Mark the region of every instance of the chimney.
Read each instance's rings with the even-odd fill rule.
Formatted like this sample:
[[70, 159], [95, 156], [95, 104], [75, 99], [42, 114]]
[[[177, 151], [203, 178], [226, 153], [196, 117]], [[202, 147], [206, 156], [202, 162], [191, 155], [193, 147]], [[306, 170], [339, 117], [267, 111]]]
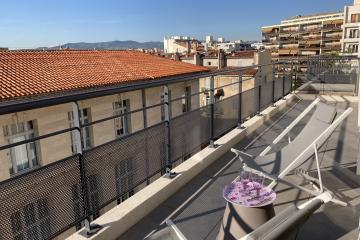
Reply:
[[176, 61], [180, 61], [180, 56], [179, 52], [176, 52], [174, 55], [174, 60]]
[[200, 55], [197, 51], [194, 55], [194, 64], [198, 66], [202, 66], [203, 65], [202, 60], [201, 53]]
[[220, 69], [224, 68], [226, 64], [225, 63], [225, 56], [224, 52], [220, 49], [218, 52], [218, 69]]
[[190, 53], [191, 47], [190, 41], [186, 41], [187, 54], [188, 53]]

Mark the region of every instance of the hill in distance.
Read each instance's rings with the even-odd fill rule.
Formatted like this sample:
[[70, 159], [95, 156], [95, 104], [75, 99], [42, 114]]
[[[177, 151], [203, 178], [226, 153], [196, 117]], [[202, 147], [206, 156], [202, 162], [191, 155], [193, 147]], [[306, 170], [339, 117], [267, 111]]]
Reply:
[[62, 45], [51, 47], [42, 47], [38, 49], [51, 49], [68, 48], [72, 49], [91, 50], [95, 49], [104, 50], [113, 50], [124, 49], [137, 48], [150, 49], [154, 48], [163, 49], [163, 42], [154, 41], [148, 42], [140, 42], [134, 41], [128, 40], [130, 41], [115, 41], [101, 42], [89, 43], [85, 42], [71, 43], [67, 43]]

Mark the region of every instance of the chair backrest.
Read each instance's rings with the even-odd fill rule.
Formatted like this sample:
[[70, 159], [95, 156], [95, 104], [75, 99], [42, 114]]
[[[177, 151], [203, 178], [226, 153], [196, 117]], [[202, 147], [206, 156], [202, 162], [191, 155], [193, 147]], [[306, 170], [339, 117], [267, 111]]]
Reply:
[[[337, 116], [340, 116], [343, 111], [337, 109], [333, 106], [328, 105], [324, 103], [318, 103], [315, 110], [307, 124], [306, 124], [302, 130], [293, 141], [279, 151], [269, 154], [265, 156], [260, 156], [256, 158], [256, 163], [269, 163], [273, 162], [273, 164], [269, 164], [266, 166], [262, 167], [267, 173], [277, 174], [281, 172], [286, 168], [297, 158], [302, 154], [301, 159], [298, 159], [298, 164], [292, 167], [293, 169], [305, 163], [314, 153], [314, 149], [312, 148], [306, 149], [322, 134], [324, 135], [317, 141], [317, 148], [319, 148], [323, 145], [333, 132], [335, 130], [325, 132], [329, 127], [333, 123]], [[307, 149], [305, 153], [304, 151]]]

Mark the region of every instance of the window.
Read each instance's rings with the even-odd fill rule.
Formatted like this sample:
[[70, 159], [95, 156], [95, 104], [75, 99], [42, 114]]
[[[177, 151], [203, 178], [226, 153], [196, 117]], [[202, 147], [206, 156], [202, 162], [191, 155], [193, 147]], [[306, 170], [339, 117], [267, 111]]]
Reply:
[[182, 109], [183, 113], [187, 112], [191, 110], [191, 88], [192, 87], [188, 86], [186, 88], [185, 86], [185, 91], [183, 95], [181, 96], [183, 96], [182, 103]]
[[[9, 168], [10, 175], [18, 173], [25, 170], [29, 169], [38, 165], [37, 151], [35, 142], [30, 142], [30, 143], [19, 145], [10, 149]], [[35, 129], [33, 120], [28, 122], [18, 123], [6, 126], [3, 128], [4, 132], [4, 136], [8, 143], [13, 143], [20, 142], [25, 140], [30, 139], [35, 137]]]
[[358, 44], [349, 44], [348, 48], [348, 52], [353, 53], [358, 53]]
[[223, 89], [224, 88], [220, 88], [218, 89], [217, 89], [215, 94], [214, 95], [215, 100], [221, 100], [224, 96], [225, 98], [225, 93]]
[[23, 209], [18, 211], [14, 213], [10, 216], [10, 222], [13, 235], [15, 239], [26, 239], [30, 240], [34, 239], [35, 240], [48, 239], [51, 234], [51, 230], [49, 212], [48, 204], [47, 199], [40, 199], [35, 202], [26, 205]]
[[351, 17], [351, 21], [352, 23], [359, 22], [360, 22], [360, 14], [352, 14]]
[[350, 29], [349, 36], [349, 38], [358, 38], [359, 36], [359, 30], [357, 29]]
[[[115, 133], [116, 137], [120, 137], [129, 133], [130, 131], [130, 127], [129, 129], [130, 123], [130, 114], [128, 115], [123, 115], [120, 117], [114, 119], [115, 131]], [[128, 99], [126, 100], [121, 100], [113, 103], [113, 114], [116, 115], [120, 115], [129, 112], [130, 108], [130, 100]]]
[[211, 98], [209, 94], [207, 95], [206, 96], [206, 106], [209, 106], [211, 103]]
[[117, 199], [117, 203], [119, 204], [124, 201], [128, 198], [134, 195], [133, 184], [133, 176], [134, 172], [133, 169], [132, 160], [133, 159], [129, 158], [122, 161], [117, 165], [115, 167], [115, 173], [116, 181], [117, 193], [119, 197], [121, 194], [121, 197]]
[[[81, 138], [82, 146], [84, 150], [88, 149], [92, 147], [91, 130], [91, 126], [81, 127]], [[88, 108], [84, 109], [80, 109], [79, 112], [80, 123], [83, 124], [87, 124], [91, 122], [91, 115], [90, 110], [91, 109]], [[72, 147], [72, 151], [73, 153], [77, 153], [76, 145], [75, 140], [75, 135], [74, 137], [75, 132], [72, 132], [71, 137]], [[70, 127], [74, 127], [75, 125], [73, 112], [68, 112], [68, 118], [70, 123]]]

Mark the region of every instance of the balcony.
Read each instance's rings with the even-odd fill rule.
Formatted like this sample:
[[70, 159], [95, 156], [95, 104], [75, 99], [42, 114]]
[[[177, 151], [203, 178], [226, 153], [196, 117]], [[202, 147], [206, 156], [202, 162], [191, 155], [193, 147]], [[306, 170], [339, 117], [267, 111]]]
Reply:
[[315, 33], [320, 32], [322, 31], [322, 27], [317, 27], [313, 28], [304, 28], [300, 30], [300, 33], [304, 34], [305, 33]]
[[323, 50], [334, 51], [339, 51], [341, 50], [341, 46], [337, 44], [335, 45], [321, 45], [321, 49]]
[[[354, 72], [358, 66], [340, 64], [344, 61], [313, 59], [306, 78], [294, 83], [293, 70], [285, 67], [288, 62], [275, 63], [190, 76], [185, 80], [208, 79], [210, 87], [175, 98], [173, 90], [170, 98], [168, 85], [159, 85], [163, 91], [161, 101], [150, 105], [140, 104], [139, 108], [102, 118], [97, 117], [88, 122], [81, 121], [80, 116], [74, 118], [75, 126], [0, 147], [0, 152], [32, 142], [37, 142], [63, 134], [68, 134], [68, 138], [77, 139], [75, 149], [82, 149], [71, 156], [1, 182], [0, 194], [4, 200], [12, 199], [2, 206], [0, 223], [4, 240], [26, 234], [26, 229], [17, 229], [18, 223], [16, 216], [28, 216], [27, 209], [35, 211], [38, 220], [32, 227], [43, 234], [39, 239], [63, 238], [82, 226], [86, 219], [103, 227], [88, 239], [140, 239], [164, 226], [164, 221], [169, 217], [188, 239], [216, 239], [225, 204], [222, 194], [222, 188], [238, 176], [239, 163], [229, 151], [232, 146], [256, 154], [266, 147], [286, 126], [308, 106], [315, 93], [325, 93], [331, 96], [322, 96], [323, 100], [341, 107], [358, 107], [354, 97], [333, 95], [343, 91], [343, 84], [352, 86], [347, 95], [357, 94]], [[321, 150], [322, 173], [332, 191], [351, 205], [345, 208], [330, 205], [313, 215], [300, 232], [301, 239], [311, 239], [353, 237], [358, 221], [357, 203], [360, 191], [358, 179], [355, 174], [358, 152], [357, 110], [350, 117], [331, 137]], [[144, 127], [93, 147], [84, 150], [80, 140], [86, 129], [92, 126], [102, 126], [105, 122], [120, 119], [125, 123], [128, 115], [137, 116], [130, 119], [141, 119]], [[274, 207], [277, 213], [293, 202], [303, 203], [310, 196], [295, 189], [279, 184], [276, 189], [278, 197]], [[216, 86], [216, 77], [223, 76], [231, 72], [240, 77], [228, 83], [219, 80]], [[72, 239], [86, 239], [85, 228], [68, 237]], [[305, 124], [307, 117], [291, 133], [291, 137], [296, 136]], [[245, 77], [246, 70], [255, 68], [255, 77]], [[77, 104], [69, 104], [75, 117], [79, 113]], [[149, 124], [145, 119], [152, 116], [160, 121]], [[170, 168], [179, 174], [167, 179]], [[183, 107], [181, 113], [174, 113], [176, 105]], [[189, 102], [201, 102], [195, 109]], [[287, 141], [282, 141], [278, 147], [284, 146]], [[178, 83], [185, 79], [173, 79]], [[316, 174], [311, 167], [310, 174]], [[299, 87], [295, 95], [293, 89]]]
[[274, 31], [272, 32], [262, 32], [263, 37], [264, 36], [271, 37], [275, 37], [279, 35], [279, 32], [278, 31]]
[[298, 39], [296, 38], [281, 38], [280, 41], [281, 44], [296, 44], [298, 43]]
[[[170, 218], [177, 227], [187, 239], [216, 239], [218, 233], [225, 208], [225, 201], [222, 196], [222, 188], [237, 177], [240, 166], [240, 162], [228, 151], [221, 156], [212, 164], [157, 208], [122, 235], [118, 240], [133, 239], [142, 239], [146, 236], [165, 227], [165, 219]], [[345, 208], [333, 205], [327, 206], [314, 214], [300, 230], [297, 239], [356, 239], [359, 213], [354, 209], [358, 209], [358, 202], [360, 194], [360, 180], [355, 174], [355, 165], [357, 160], [358, 146], [351, 143], [359, 143], [357, 127], [357, 113], [353, 113], [350, 117], [334, 135], [330, 139], [328, 144], [321, 151], [323, 162], [322, 173], [326, 180], [328, 186], [337, 194], [353, 204]], [[249, 154], [258, 154], [309, 105], [315, 96], [311, 95], [300, 95], [287, 104], [285, 108], [265, 122], [250, 135], [233, 145], [236, 149], [246, 149]], [[279, 194], [275, 206], [275, 212], [279, 213], [292, 203], [301, 204], [309, 199], [309, 195], [295, 189], [279, 184], [275, 190]], [[329, 103], [344, 107], [352, 106], [357, 110], [357, 101], [350, 97], [338, 97], [324, 96], [323, 99]], [[306, 121], [300, 123], [293, 134], [295, 135], [299, 132]], [[289, 179], [295, 180], [297, 176], [291, 175]], [[282, 144], [286, 144], [285, 140]]]
[[342, 27], [341, 25], [339, 26], [330, 25], [326, 25], [323, 27], [323, 31], [325, 32], [338, 31], [342, 31]]

